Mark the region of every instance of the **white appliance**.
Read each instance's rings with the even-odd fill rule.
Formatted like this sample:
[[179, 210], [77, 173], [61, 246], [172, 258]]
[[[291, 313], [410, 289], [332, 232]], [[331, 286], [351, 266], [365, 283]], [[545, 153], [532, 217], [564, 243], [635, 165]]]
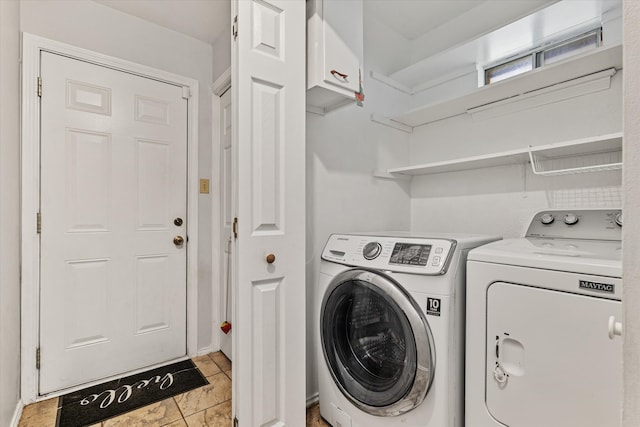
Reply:
[[334, 234], [330, 237], [322, 254], [315, 318], [319, 328], [318, 352], [320, 413], [333, 427], [371, 427], [384, 426], [457, 427], [463, 425], [463, 401], [464, 287], [466, 255], [469, 249], [496, 240], [496, 237], [478, 236], [388, 234], [377, 233], [365, 235]]
[[466, 427], [615, 427], [620, 425], [622, 370], [621, 310], [622, 281], [621, 276], [621, 210], [616, 210], [543, 211], [535, 215], [524, 238], [507, 239], [472, 250], [468, 257], [467, 280], [466, 374]]

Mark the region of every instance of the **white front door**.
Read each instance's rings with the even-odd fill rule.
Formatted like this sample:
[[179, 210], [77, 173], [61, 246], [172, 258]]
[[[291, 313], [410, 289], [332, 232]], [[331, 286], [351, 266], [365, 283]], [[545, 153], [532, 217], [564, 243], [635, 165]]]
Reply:
[[303, 426], [305, 422], [306, 392], [305, 387], [305, 81], [305, 2], [301, 0], [234, 0], [233, 5], [237, 34], [232, 54], [234, 126], [235, 195], [238, 226], [235, 253], [235, 301], [233, 390], [234, 414], [240, 427], [273, 426]]
[[39, 393], [44, 394], [177, 358], [186, 354], [186, 312], [187, 100], [182, 97], [184, 88], [43, 51], [41, 59], [43, 90], [41, 101], [41, 163], [40, 350]]

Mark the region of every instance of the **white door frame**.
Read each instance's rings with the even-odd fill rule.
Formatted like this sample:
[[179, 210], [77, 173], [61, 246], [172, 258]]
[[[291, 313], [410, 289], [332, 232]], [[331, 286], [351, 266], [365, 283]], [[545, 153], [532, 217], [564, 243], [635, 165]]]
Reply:
[[[38, 395], [38, 372], [36, 368], [36, 351], [39, 333], [39, 259], [40, 245], [37, 230], [37, 213], [39, 209], [40, 155], [40, 102], [37, 96], [37, 79], [40, 74], [40, 51], [46, 51], [171, 84], [183, 86], [184, 95], [188, 97], [187, 152], [188, 163], [187, 176], [187, 234], [189, 243], [187, 253], [187, 354], [193, 357], [197, 351], [197, 325], [198, 229], [198, 137], [198, 81], [106, 55], [30, 34], [22, 33], [22, 76], [21, 111], [22, 115], [21, 164], [21, 293], [21, 399], [25, 405], [40, 399]], [[51, 393], [49, 397], [60, 393]]]
[[[231, 68], [227, 68], [211, 85], [210, 89], [212, 93], [212, 125], [213, 133], [212, 156], [212, 181], [218, 184], [210, 188], [218, 190], [212, 197], [212, 240], [213, 244], [212, 253], [212, 278], [214, 285], [212, 292], [212, 317], [213, 321], [212, 336], [212, 349], [216, 350], [220, 348], [220, 333], [219, 326], [223, 320], [229, 320], [222, 318], [223, 314], [220, 309], [220, 299], [223, 295], [222, 289], [225, 285], [223, 274], [224, 270], [223, 259], [221, 225], [223, 219], [220, 214], [222, 203], [222, 172], [220, 154], [220, 129], [221, 125], [220, 120], [221, 97], [231, 86]], [[219, 278], [217, 282], [214, 277]]]

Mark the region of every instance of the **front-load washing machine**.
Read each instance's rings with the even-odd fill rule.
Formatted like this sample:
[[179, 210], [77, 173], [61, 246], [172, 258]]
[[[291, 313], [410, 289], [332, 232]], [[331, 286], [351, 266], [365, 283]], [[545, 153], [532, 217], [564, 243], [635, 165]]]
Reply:
[[421, 235], [372, 233], [364, 235], [335, 234], [330, 237], [322, 254], [315, 318], [319, 326], [318, 361], [320, 413], [333, 427], [455, 427], [463, 425], [463, 400], [464, 288], [466, 255], [469, 249], [499, 239], [485, 236]]
[[469, 251], [467, 274], [466, 383], [466, 427], [615, 427], [620, 425], [622, 370], [621, 311], [622, 280], [621, 275], [621, 210], [583, 210], [561, 211], [543, 211], [535, 215], [524, 238], [506, 239]]

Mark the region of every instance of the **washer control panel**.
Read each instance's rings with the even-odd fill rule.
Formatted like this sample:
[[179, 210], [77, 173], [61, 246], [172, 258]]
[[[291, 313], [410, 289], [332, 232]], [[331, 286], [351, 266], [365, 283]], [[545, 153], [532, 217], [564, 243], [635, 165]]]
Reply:
[[446, 273], [451, 258], [455, 250], [456, 244], [455, 240], [420, 238], [404, 238], [380, 236], [364, 236], [335, 234], [330, 237], [323, 251], [322, 258], [326, 260], [352, 266], [364, 267], [391, 271], [430, 275], [441, 275]]
[[618, 209], [591, 209], [589, 210], [548, 210], [537, 213], [532, 220], [525, 237], [533, 237], [600, 240], [621, 240], [622, 211]]

